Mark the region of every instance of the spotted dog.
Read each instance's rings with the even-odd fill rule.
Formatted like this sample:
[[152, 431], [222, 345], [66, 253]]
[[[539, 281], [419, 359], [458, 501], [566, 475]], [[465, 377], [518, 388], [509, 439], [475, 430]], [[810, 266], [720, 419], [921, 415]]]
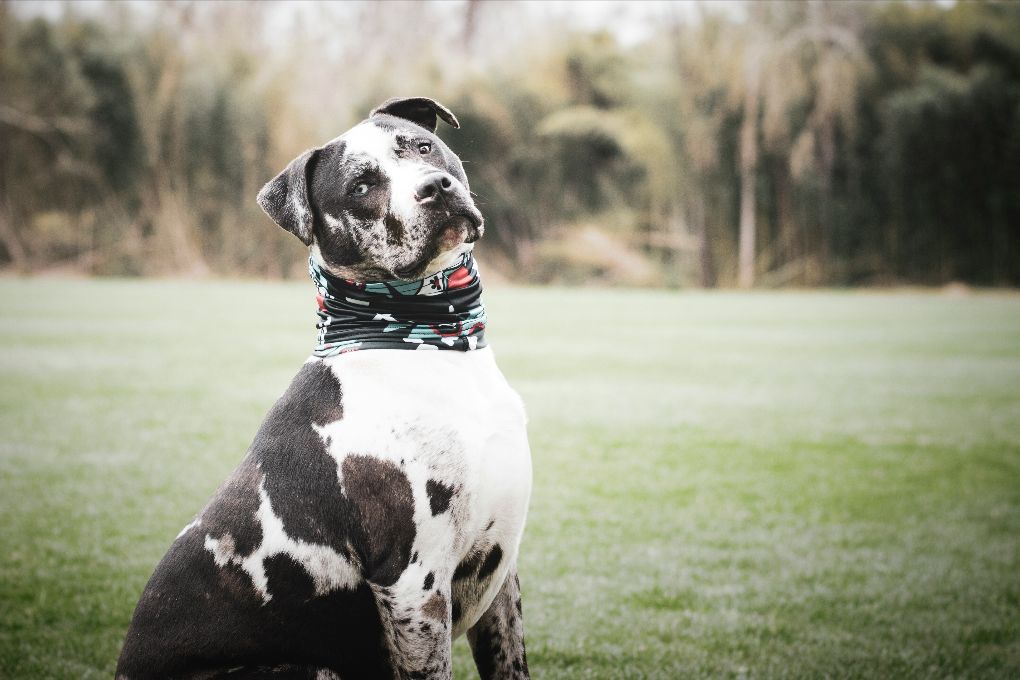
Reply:
[[257, 200], [270, 217], [310, 248], [309, 268], [318, 293], [319, 333], [316, 349], [264, 420], [243, 460], [192, 522], [185, 526], [153, 573], [137, 604], [117, 667], [118, 680], [302, 678], [321, 680], [368, 678], [450, 678], [452, 640], [465, 632], [482, 678], [528, 678], [516, 561], [530, 493], [531, 467], [522, 403], [498, 370], [484, 336], [486, 320], [472, 248], [484, 229], [459, 158], [434, 134], [439, 120], [460, 127], [453, 113], [426, 97], [386, 101], [353, 129], [326, 144], [301, 154], [261, 190]]

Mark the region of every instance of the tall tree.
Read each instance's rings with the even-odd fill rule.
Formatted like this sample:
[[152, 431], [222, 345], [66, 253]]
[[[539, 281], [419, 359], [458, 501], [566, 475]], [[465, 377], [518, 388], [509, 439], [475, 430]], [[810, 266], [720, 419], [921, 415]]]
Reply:
[[756, 35], [745, 49], [743, 81], [743, 119], [740, 131], [740, 205], [738, 271], [738, 284], [742, 289], [754, 286], [756, 264], [758, 140], [758, 126], [762, 69], [763, 39]]

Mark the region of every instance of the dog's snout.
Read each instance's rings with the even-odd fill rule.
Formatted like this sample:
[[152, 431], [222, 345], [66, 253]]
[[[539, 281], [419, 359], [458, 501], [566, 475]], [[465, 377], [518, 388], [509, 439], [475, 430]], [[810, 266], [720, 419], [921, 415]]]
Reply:
[[454, 184], [453, 179], [448, 173], [442, 172], [434, 172], [425, 176], [418, 184], [415, 189], [415, 197], [418, 202], [425, 203], [435, 199], [440, 196], [451, 193], [454, 189]]

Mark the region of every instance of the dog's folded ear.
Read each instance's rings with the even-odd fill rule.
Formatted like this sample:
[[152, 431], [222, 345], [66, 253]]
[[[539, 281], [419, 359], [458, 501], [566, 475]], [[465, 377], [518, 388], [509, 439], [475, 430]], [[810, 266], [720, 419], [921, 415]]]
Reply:
[[278, 225], [297, 236], [306, 245], [311, 245], [313, 237], [314, 214], [310, 206], [308, 184], [319, 149], [307, 150], [296, 158], [279, 174], [261, 189], [257, 197], [258, 204]]
[[411, 121], [434, 133], [438, 125], [437, 117], [456, 129], [460, 127], [459, 122], [453, 113], [443, 105], [432, 99], [424, 97], [400, 97], [389, 99], [371, 111], [370, 116], [381, 114], [387, 114]]

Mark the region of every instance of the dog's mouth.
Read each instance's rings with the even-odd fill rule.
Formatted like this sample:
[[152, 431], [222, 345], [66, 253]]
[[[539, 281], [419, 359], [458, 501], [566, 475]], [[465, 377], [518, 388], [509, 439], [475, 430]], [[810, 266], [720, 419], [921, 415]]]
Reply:
[[451, 249], [463, 243], [473, 243], [479, 239], [484, 231], [483, 218], [476, 208], [453, 214], [440, 228], [440, 251]]
[[472, 243], [480, 238], [484, 230], [484, 221], [480, 211], [470, 201], [451, 207], [447, 205], [441, 212], [445, 213], [437, 233], [441, 238], [445, 237], [447, 232], [453, 229], [463, 230], [464, 234], [463, 242]]
[[478, 209], [472, 205], [470, 205], [454, 215], [454, 218], [462, 218], [468, 221], [470, 225], [477, 229], [482, 227], [484, 219]]
[[433, 272], [425, 271], [430, 263], [443, 253], [452, 251], [464, 244], [471, 244], [478, 240], [484, 232], [484, 224], [482, 216], [475, 208], [452, 214], [436, 230], [437, 236], [431, 246], [410, 264], [403, 267], [396, 267], [392, 271], [399, 280], [416, 280]]
[[474, 209], [464, 216], [467, 221], [467, 233], [464, 242], [469, 243], [473, 243], [479, 239], [484, 233], [484, 221], [478, 209]]

